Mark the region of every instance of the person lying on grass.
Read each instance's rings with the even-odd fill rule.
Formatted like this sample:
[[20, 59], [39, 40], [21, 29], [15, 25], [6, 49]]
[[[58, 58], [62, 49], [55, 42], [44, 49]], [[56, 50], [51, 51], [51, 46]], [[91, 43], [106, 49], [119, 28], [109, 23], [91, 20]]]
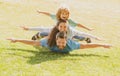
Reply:
[[56, 25], [56, 26], [49, 28], [51, 27], [38, 27], [40, 28], [36, 27], [32, 28], [24, 26], [21, 26], [21, 28], [23, 28], [25, 30], [36, 30], [41, 31], [35, 35], [32, 39], [33, 40], [35, 40], [42, 37], [48, 36], [52, 29], [55, 28], [57, 28], [55, 29], [61, 32], [62, 31], [67, 32], [67, 37], [71, 39], [76, 39], [80, 41], [86, 41], [87, 43], [91, 43], [91, 39], [90, 38], [97, 40], [103, 40], [99, 38], [90, 34], [82, 32], [79, 31], [70, 27], [69, 26], [65, 20], [59, 20]]
[[67, 38], [67, 36], [66, 32], [58, 32], [52, 31], [50, 35], [49, 35], [47, 39], [47, 37], [40, 40], [40, 41], [29, 40], [23, 39], [19, 39], [9, 38], [6, 40], [10, 40], [10, 41], [15, 43], [16, 42], [24, 43], [25, 44], [35, 46], [40, 46], [48, 48], [49, 50], [53, 52], [68, 53], [71, 51], [78, 49], [94, 48], [100, 47], [109, 48], [111, 47], [111, 45], [105, 44], [97, 44], [99, 43], [95, 44], [82, 44], [78, 42]]
[[[60, 21], [58, 20], [64, 20], [68, 22], [70, 28], [71, 26], [72, 28], [72, 29], [78, 26], [78, 27], [83, 28], [90, 31], [93, 29], [86, 27], [86, 26], [79, 23], [77, 23], [71, 19], [69, 18], [70, 14], [69, 8], [63, 5], [59, 7], [57, 12], [55, 16], [55, 14], [47, 13], [49, 12], [38, 11], [36, 12], [49, 16], [50, 17], [54, 20], [58, 22]], [[39, 28], [35, 27], [37, 28], [28, 28], [23, 26], [22, 28], [26, 30], [33, 30], [40, 31], [40, 32], [39, 32], [32, 36], [32, 40], [36, 40], [39, 39], [39, 38], [41, 35], [44, 36], [48, 35], [49, 32], [41, 32], [41, 30], [42, 27], [37, 27]], [[85, 38], [84, 36], [74, 36], [75, 40], [76, 38], [81, 41], [86, 41], [87, 43], [91, 43], [91, 39], [89, 37]], [[51, 27], [47, 27], [50, 28], [51, 28]], [[51, 26], [53, 27], [55, 26]]]

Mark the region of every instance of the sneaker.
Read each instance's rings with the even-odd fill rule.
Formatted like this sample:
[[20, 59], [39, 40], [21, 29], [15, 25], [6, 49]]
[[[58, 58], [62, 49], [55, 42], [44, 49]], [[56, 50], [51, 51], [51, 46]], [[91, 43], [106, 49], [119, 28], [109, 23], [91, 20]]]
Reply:
[[32, 37], [31, 39], [34, 40], [38, 40], [40, 38], [39, 33], [39, 32], [33, 36]]
[[85, 40], [87, 43], [91, 43], [91, 39], [90, 38], [86, 38], [86, 40]]

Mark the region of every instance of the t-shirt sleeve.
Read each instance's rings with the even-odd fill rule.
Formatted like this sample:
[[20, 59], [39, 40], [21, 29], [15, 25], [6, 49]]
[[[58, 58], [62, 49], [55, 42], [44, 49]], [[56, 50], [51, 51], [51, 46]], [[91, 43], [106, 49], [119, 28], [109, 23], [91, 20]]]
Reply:
[[80, 43], [72, 40], [70, 41], [70, 45], [72, 49], [72, 50], [79, 49], [80, 49]]
[[71, 27], [76, 27], [77, 25], [77, 23], [70, 19], [68, 19], [68, 22]]
[[51, 14], [50, 16], [53, 20], [57, 20], [56, 15], [55, 14]]
[[40, 45], [43, 47], [48, 47], [47, 41], [49, 41], [45, 38], [44, 38], [40, 40]]

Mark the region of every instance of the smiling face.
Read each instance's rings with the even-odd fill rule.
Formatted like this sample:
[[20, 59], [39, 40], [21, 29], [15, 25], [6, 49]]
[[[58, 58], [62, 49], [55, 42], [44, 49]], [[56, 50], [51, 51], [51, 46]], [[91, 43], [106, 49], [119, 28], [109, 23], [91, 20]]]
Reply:
[[61, 22], [58, 27], [58, 30], [61, 32], [67, 32], [68, 28], [67, 23], [63, 22]]
[[68, 8], [59, 8], [56, 14], [57, 19], [59, 20], [63, 19], [61, 20], [68, 20], [70, 12], [69, 12]]
[[69, 11], [65, 9], [61, 11], [60, 18], [63, 20], [68, 20], [69, 16]]
[[60, 38], [58, 37], [56, 41], [56, 44], [58, 48], [62, 50], [63, 48], [64, 50], [64, 46], [65, 47], [67, 42], [66, 39], [67, 38]]

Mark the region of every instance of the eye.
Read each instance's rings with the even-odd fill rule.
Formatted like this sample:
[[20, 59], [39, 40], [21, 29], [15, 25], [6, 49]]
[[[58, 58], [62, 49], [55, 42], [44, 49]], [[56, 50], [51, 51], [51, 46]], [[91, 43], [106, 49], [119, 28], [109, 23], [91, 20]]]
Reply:
[[62, 28], [62, 26], [59, 27]]

